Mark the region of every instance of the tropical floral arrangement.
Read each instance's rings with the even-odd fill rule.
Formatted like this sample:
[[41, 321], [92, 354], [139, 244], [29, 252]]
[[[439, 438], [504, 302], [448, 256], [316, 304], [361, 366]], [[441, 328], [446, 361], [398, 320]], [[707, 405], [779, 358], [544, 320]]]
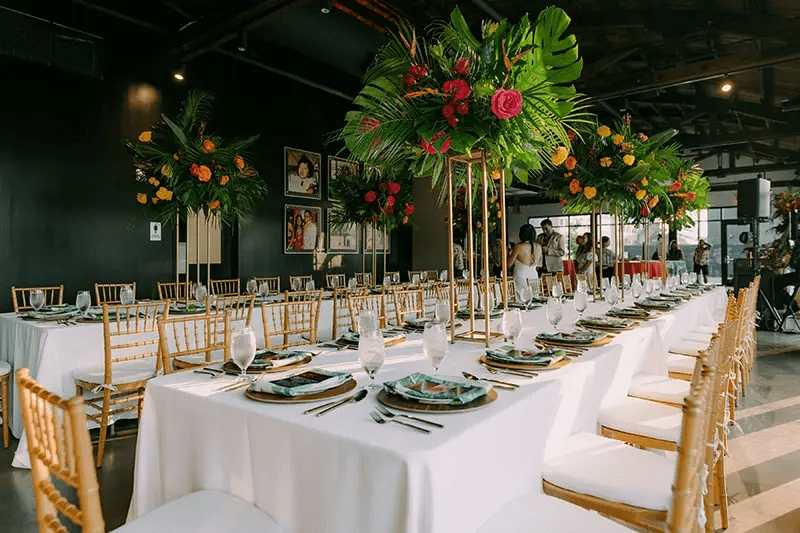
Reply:
[[776, 269], [785, 268], [788, 264], [791, 257], [791, 247], [789, 243], [791, 236], [791, 232], [792, 216], [796, 217], [800, 208], [800, 192], [791, 190], [773, 196], [773, 205], [774, 211], [772, 216], [772, 220], [778, 222], [772, 229], [777, 235], [775, 240], [770, 243], [762, 260]]
[[[461, 186], [456, 189], [453, 200], [453, 222], [454, 228], [458, 234], [466, 235], [468, 227], [467, 190], [465, 186]], [[500, 201], [497, 196], [497, 189], [493, 181], [490, 181], [490, 187], [488, 195], [488, 226], [490, 232], [496, 229], [499, 225], [502, 219], [502, 214]], [[483, 228], [482, 208], [481, 203], [481, 193], [480, 189], [475, 189], [472, 198], [472, 223], [474, 232], [482, 232]]]
[[691, 217], [692, 212], [708, 207], [709, 181], [702, 175], [703, 171], [699, 166], [692, 166], [686, 162], [681, 162], [674, 180], [667, 184], [661, 201], [648, 213], [642, 208], [640, 221], [657, 219], [664, 220], [671, 229], [678, 230], [693, 226], [695, 222]]
[[336, 178], [330, 182], [330, 193], [335, 208], [331, 220], [335, 227], [351, 224], [375, 223], [377, 227], [384, 228], [389, 231], [410, 223], [414, 210], [411, 178], [393, 174], [391, 171], [382, 171], [378, 168], [355, 165], [346, 165], [340, 168]]
[[264, 197], [267, 191], [266, 185], [255, 168], [248, 163], [244, 154], [246, 149], [256, 141], [258, 136], [241, 139], [224, 139], [205, 130], [211, 116], [213, 96], [204, 91], [193, 91], [188, 94], [180, 114], [175, 121], [162, 114], [162, 120], [150, 129], [141, 133], [135, 143], [128, 140], [123, 141], [134, 159], [137, 180], [144, 188], [135, 196], [138, 202], [152, 207], [159, 219], [166, 222], [193, 212], [214, 215], [229, 224], [248, 212], [255, 201]]
[[582, 68], [575, 37], [565, 32], [571, 20], [561, 8], [549, 7], [532, 23], [526, 14], [516, 25], [505, 21], [483, 23], [480, 37], [474, 36], [457, 7], [452, 13], [449, 22], [443, 22], [433, 30], [430, 40], [420, 37], [409, 24], [403, 23], [388, 44], [380, 50], [364, 79], [365, 86], [354, 101], [357, 108], [346, 115], [346, 124], [340, 134], [353, 158], [369, 165], [403, 168], [413, 176], [432, 176], [434, 185], [440, 184], [446, 165], [446, 155], [469, 154], [475, 149], [484, 149], [490, 168], [505, 168], [508, 182], [515, 176], [526, 182], [530, 171], [540, 170], [557, 146], [569, 145], [567, 130], [584, 119], [581, 101], [572, 84], [579, 76]]

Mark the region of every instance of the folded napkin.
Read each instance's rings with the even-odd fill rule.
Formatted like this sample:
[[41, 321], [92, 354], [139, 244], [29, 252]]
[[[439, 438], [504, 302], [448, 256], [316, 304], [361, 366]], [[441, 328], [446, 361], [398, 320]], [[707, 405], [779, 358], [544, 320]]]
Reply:
[[277, 368], [294, 364], [306, 358], [307, 354], [302, 352], [269, 350], [257, 352], [255, 358], [249, 367], [254, 370], [263, 369], [268, 369]]
[[264, 379], [257, 380], [250, 386], [250, 390], [286, 396], [300, 396], [318, 393], [334, 388], [352, 379], [352, 374], [344, 372], [334, 372], [321, 369], [310, 369], [291, 376], [271, 381]]
[[499, 350], [487, 349], [485, 353], [488, 360], [506, 363], [527, 364], [538, 366], [549, 366], [565, 358], [565, 354], [564, 350], [556, 349], [552, 349], [535, 352], [523, 351], [512, 349], [504, 349]]
[[622, 329], [627, 328], [633, 325], [634, 321], [627, 319], [620, 319], [598, 316], [592, 316], [581, 319], [577, 322], [578, 325], [583, 326], [605, 328], [613, 328]]
[[455, 405], [463, 405], [483, 396], [489, 392], [492, 387], [483, 383], [455, 378], [441, 378], [420, 373], [415, 373], [397, 380], [384, 383], [384, 388], [387, 392], [399, 395], [405, 398], [423, 403]]
[[196, 304], [190, 303], [188, 305], [182, 302], [178, 302], [170, 304], [170, 311], [177, 312], [202, 312], [206, 310], [206, 306], [203, 304]]
[[28, 310], [25, 316], [35, 319], [58, 318], [72, 316], [77, 310], [76, 306], [66, 305], [46, 307], [41, 308], [39, 311], [32, 310]]
[[[347, 332], [340, 337], [337, 342], [341, 343], [358, 345], [360, 337], [358, 332]], [[405, 337], [403, 330], [383, 330], [381, 332], [385, 342], [399, 339]]]
[[[456, 314], [457, 317], [462, 318], [469, 318], [470, 314], [468, 309], [460, 309]], [[490, 318], [498, 318], [502, 317], [503, 313], [503, 309], [496, 309], [491, 311]], [[475, 318], [485, 319], [485, 313], [481, 310], [475, 310]]]
[[575, 331], [570, 333], [566, 332], [548, 333], [541, 333], [535, 338], [538, 340], [574, 344], [590, 344], [606, 337], [606, 333], [600, 332]]
[[663, 300], [656, 300], [652, 298], [648, 298], [641, 301], [635, 303], [636, 307], [663, 309], [667, 310], [675, 308], [677, 304], [673, 301]]
[[650, 312], [644, 309], [630, 308], [618, 308], [614, 307], [609, 310], [607, 314], [612, 316], [627, 317], [636, 317], [645, 318], [650, 316], [652, 314]]

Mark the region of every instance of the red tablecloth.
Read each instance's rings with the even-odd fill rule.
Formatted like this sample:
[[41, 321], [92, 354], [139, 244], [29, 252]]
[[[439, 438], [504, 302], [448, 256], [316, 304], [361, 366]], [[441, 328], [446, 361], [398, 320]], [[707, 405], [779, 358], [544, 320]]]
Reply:
[[574, 264], [572, 260], [563, 260], [563, 272], [564, 276], [569, 276], [571, 280], [571, 285], [573, 288], [576, 287], [576, 274]]
[[[662, 277], [662, 266], [661, 262], [651, 261], [644, 262], [642, 261], [632, 261], [630, 262], [625, 262], [624, 274], [630, 275], [632, 278], [634, 274], [643, 274], [647, 272], [650, 278]], [[617, 277], [620, 277], [622, 263], [616, 263], [616, 269]]]

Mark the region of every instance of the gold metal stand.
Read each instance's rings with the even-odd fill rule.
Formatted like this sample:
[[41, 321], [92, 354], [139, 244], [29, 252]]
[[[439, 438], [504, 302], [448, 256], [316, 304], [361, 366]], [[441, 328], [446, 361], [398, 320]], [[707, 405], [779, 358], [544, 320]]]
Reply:
[[666, 264], [667, 247], [668, 233], [668, 229], [666, 221], [662, 219], [661, 224], [661, 247], [660, 256], [662, 269], [662, 273], [661, 277], [663, 286], [666, 287], [666, 281], [668, 276]]
[[[599, 298], [601, 301], [604, 300], [603, 282], [603, 251], [604, 249], [602, 241], [602, 214], [603, 212], [601, 204], [600, 215], [600, 223], [597, 225], [598, 229], [598, 235], [599, 249], [598, 258], [599, 270], [598, 274], [599, 282], [598, 280], [599, 288]], [[595, 215], [595, 209], [593, 209], [593, 218]]]
[[500, 173], [499, 198], [500, 198], [501, 210], [500, 224], [501, 228], [501, 265], [502, 271], [501, 294], [503, 301], [503, 307], [504, 311], [508, 311], [508, 303], [509, 299], [508, 292], [508, 282], [507, 277], [508, 273], [507, 256], [507, 229], [505, 193], [505, 181], [504, 168]]
[[644, 248], [643, 255], [644, 255], [643, 260], [645, 267], [643, 274], [643, 281], [650, 278], [649, 272], [650, 252], [650, 222], [646, 220], [645, 223]]
[[[619, 259], [620, 263], [619, 268], [619, 273], [617, 281], [621, 291], [621, 300], [624, 300], [625, 292], [625, 283], [624, 279], [625, 275], [624, 265], [625, 267], [624, 254], [624, 222], [620, 220], [618, 208], [615, 206], [615, 258]], [[615, 275], [617, 275], [616, 261], [615, 263]]]

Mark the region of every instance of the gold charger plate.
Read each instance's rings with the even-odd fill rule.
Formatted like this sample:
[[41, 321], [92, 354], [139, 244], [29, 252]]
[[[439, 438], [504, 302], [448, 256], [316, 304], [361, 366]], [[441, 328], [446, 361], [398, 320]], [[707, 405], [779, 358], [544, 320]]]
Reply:
[[408, 399], [396, 394], [391, 394], [384, 390], [380, 391], [377, 396], [377, 400], [384, 405], [398, 409], [407, 411], [429, 413], [440, 413], [461, 412], [473, 410], [481, 408], [495, 401], [497, 397], [497, 392], [493, 389], [486, 394], [464, 405], [432, 404], [423, 403]]
[[572, 362], [570, 358], [565, 358], [552, 364], [546, 366], [542, 366], [530, 364], [501, 362], [489, 359], [482, 355], [479, 360], [485, 364], [493, 367], [507, 369], [519, 369], [523, 370], [542, 371], [555, 370], [564, 367]]
[[535, 341], [545, 345], [567, 348], [582, 348], [603, 346], [609, 344], [614, 338], [610, 336], [607, 336], [591, 343], [573, 343], [539, 339], [540, 338], [534, 338]]
[[334, 388], [321, 392], [313, 394], [298, 396], [284, 396], [270, 393], [251, 390], [249, 388], [245, 390], [245, 396], [253, 400], [268, 403], [284, 403], [289, 404], [300, 403], [304, 403], [333, 398], [346, 394], [356, 388], [357, 382], [351, 378], [350, 380]]
[[[308, 355], [301, 360], [293, 364], [281, 366], [273, 368], [252, 367], [248, 367], [247, 374], [275, 373], [298, 368], [309, 363], [312, 359], [312, 355]], [[231, 360], [229, 360], [223, 364], [223, 369], [232, 372], [240, 373], [241, 371], [237, 365]]]

